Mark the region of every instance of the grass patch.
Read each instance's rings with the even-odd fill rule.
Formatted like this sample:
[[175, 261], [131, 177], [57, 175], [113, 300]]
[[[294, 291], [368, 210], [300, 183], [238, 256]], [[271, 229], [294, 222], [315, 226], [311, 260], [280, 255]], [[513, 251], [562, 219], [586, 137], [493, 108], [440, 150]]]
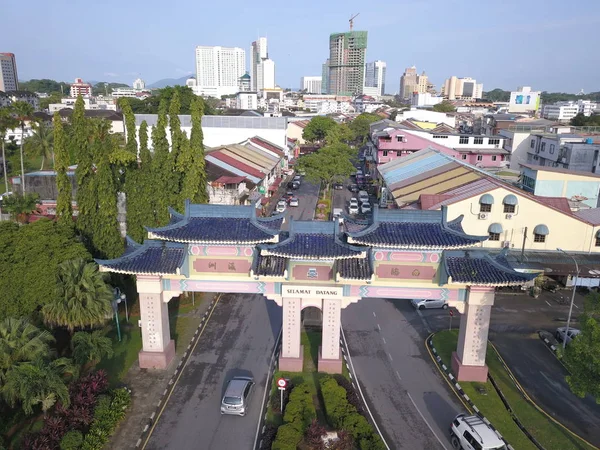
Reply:
[[[556, 424], [538, 410], [522, 396], [504, 368], [495, 349], [488, 343], [486, 359], [489, 371], [508, 401], [516, 416], [525, 427], [546, 450], [579, 449], [594, 449]], [[459, 382], [462, 388], [480, 410], [500, 432], [514, 448], [535, 450], [537, 448], [516, 425], [490, 381], [485, 383]], [[435, 334], [433, 338], [433, 344], [442, 360], [447, 366], [451, 366], [451, 355], [457, 344], [458, 330], [442, 331]]]
[[517, 173], [506, 171], [500, 171], [495, 174], [499, 176], [517, 177], [520, 175]]

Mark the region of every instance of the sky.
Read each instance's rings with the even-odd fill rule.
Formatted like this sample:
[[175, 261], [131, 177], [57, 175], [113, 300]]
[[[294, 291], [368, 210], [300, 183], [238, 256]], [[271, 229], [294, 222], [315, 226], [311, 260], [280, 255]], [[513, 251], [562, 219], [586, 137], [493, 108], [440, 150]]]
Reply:
[[200, 45], [236, 46], [245, 49], [248, 66], [250, 43], [260, 35], [268, 38], [269, 57], [276, 63], [276, 83], [284, 88], [299, 88], [301, 76], [318, 76], [329, 52], [328, 41], [330, 33], [348, 31], [350, 15], [360, 13], [354, 22], [354, 30], [368, 30], [367, 62], [379, 59], [387, 62], [386, 93], [397, 93], [403, 69], [415, 65], [419, 72], [425, 71], [438, 90], [448, 76], [471, 77], [483, 83], [486, 91], [496, 88], [515, 90], [519, 85], [554, 92], [600, 91], [600, 52], [596, 49], [600, 24], [600, 0], [505, 0], [501, 1], [429, 0], [370, 2], [355, 0], [254, 1], [140, 0], [28, 0], [27, 5], [13, 0], [0, 0], [0, 52], [15, 53], [20, 80], [43, 77], [68, 82], [77, 77], [87, 80], [131, 83], [139, 76], [149, 84], [164, 78], [180, 78], [195, 71], [195, 46]]

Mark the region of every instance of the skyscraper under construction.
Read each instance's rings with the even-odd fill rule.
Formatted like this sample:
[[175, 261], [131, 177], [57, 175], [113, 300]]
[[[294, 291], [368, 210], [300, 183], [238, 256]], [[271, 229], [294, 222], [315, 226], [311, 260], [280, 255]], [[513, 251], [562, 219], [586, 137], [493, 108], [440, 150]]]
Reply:
[[329, 41], [330, 46], [329, 69], [329, 84], [328, 93], [336, 95], [357, 95], [362, 93], [364, 84], [365, 64], [367, 44], [367, 31], [347, 31], [349, 32], [331, 34]]

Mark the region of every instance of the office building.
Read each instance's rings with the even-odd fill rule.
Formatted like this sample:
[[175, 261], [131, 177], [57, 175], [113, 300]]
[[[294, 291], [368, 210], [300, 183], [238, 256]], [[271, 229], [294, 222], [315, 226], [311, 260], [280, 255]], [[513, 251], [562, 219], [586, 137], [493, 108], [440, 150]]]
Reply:
[[193, 87], [195, 94], [215, 97], [219, 98], [224, 95], [229, 95], [237, 93], [239, 89], [239, 78], [246, 72], [245, 67], [245, 51], [237, 47], [205, 46], [198, 46], [196, 49], [196, 86]]
[[83, 82], [82, 78], [76, 78], [74, 83], [70, 86], [70, 97], [76, 98], [80, 95], [83, 97], [88, 97], [92, 96], [92, 88], [91, 84]]
[[541, 97], [541, 91], [532, 91], [532, 88], [528, 86], [523, 86], [512, 92], [509, 100], [508, 111], [510, 113], [521, 113], [534, 114], [539, 108]]
[[365, 64], [365, 88], [362, 92], [367, 95], [377, 96], [381, 96], [385, 94], [385, 92], [386, 62], [379, 60]]
[[259, 91], [267, 89], [275, 89], [275, 62], [267, 58], [260, 61], [256, 69], [257, 75], [257, 90]]
[[330, 47], [329, 70], [329, 84], [328, 93], [334, 95], [356, 95], [361, 94], [364, 84], [365, 61], [367, 45], [367, 31], [350, 31], [348, 32], [331, 34], [329, 41]]
[[569, 121], [575, 117], [579, 112], [579, 108], [577, 104], [572, 105], [545, 105], [543, 108], [542, 117], [545, 119], [559, 121], [564, 122]]
[[324, 94], [328, 94], [329, 92], [329, 59], [327, 59], [323, 65], [322, 63], [322, 80], [321, 93]]
[[15, 54], [11, 53], [0, 53], [0, 91], [6, 92], [11, 91], [18, 91], [18, 77]]
[[461, 99], [466, 100], [481, 99], [483, 95], [483, 84], [475, 82], [477, 81], [469, 77], [459, 78], [455, 76], [446, 79], [442, 89], [442, 94], [446, 99], [451, 100]]
[[250, 74], [247, 72], [239, 78], [239, 91], [242, 92], [246, 92], [251, 91], [251, 78]]
[[271, 89], [275, 88], [275, 64], [268, 56], [267, 37], [261, 37], [252, 43], [251, 48], [251, 55], [250, 66], [251, 72], [251, 91], [259, 91], [263, 89]]
[[321, 94], [322, 82], [322, 76], [306, 76], [301, 78], [300, 85], [300, 90], [306, 91], [306, 93], [311, 94]]
[[401, 77], [400, 84], [400, 97], [404, 100], [411, 100], [413, 93], [426, 93], [430, 85], [429, 82], [428, 77], [424, 71], [419, 75], [417, 74], [417, 70], [415, 66], [405, 69], [405, 71]]

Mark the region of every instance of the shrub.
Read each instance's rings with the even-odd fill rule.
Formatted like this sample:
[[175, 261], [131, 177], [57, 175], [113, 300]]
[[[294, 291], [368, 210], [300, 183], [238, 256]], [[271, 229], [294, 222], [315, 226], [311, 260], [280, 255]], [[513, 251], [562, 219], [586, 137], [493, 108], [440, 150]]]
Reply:
[[277, 436], [272, 446], [272, 450], [296, 450], [298, 444], [302, 439], [302, 433], [295, 427], [291, 424], [285, 424], [280, 426], [277, 432]]
[[66, 433], [60, 442], [60, 450], [76, 450], [80, 449], [83, 442], [83, 436], [81, 432], [76, 430], [73, 430]]
[[131, 401], [130, 391], [126, 388], [120, 388], [113, 391], [111, 396], [104, 396], [98, 399], [94, 414], [94, 418], [88, 434], [85, 436], [82, 448], [84, 450], [101, 450], [120, 421], [125, 416], [125, 412]]
[[358, 413], [364, 415], [364, 410], [363, 405], [357, 393], [352, 384], [347, 378], [340, 374], [336, 374], [332, 376], [340, 386], [346, 390], [346, 396], [348, 401], [351, 405], [355, 407]]
[[280, 426], [273, 444], [272, 448], [276, 450], [295, 450], [297, 445], [302, 438], [305, 431], [311, 423], [316, 417], [316, 413], [312, 399], [312, 395], [310, 387], [306, 382], [294, 387], [289, 396], [289, 401], [285, 408], [284, 419], [284, 425]]
[[272, 446], [277, 434], [278, 428], [272, 424], [268, 424], [265, 426], [265, 430], [262, 435], [261, 444], [260, 450], [271, 450]]

